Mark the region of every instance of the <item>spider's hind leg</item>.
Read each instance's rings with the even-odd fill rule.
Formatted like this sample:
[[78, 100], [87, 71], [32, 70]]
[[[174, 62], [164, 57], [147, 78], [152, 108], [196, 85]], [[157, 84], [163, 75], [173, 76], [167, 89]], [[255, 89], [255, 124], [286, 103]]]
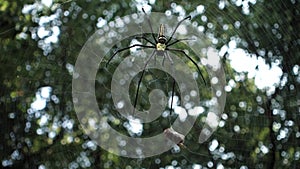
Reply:
[[171, 65], [174, 65], [173, 59], [171, 58], [168, 52], [169, 51], [165, 51], [165, 54], [171, 63]]
[[171, 116], [173, 108], [173, 101], [175, 90], [175, 86], [176, 82], [174, 78], [173, 80], [172, 87], [171, 101], [170, 112], [170, 116]]
[[[169, 118], [169, 125], [172, 126], [171, 122], [172, 120], [173, 105], [175, 92], [175, 88], [176, 82], [174, 78], [173, 79], [172, 86], [171, 101], [170, 109]], [[174, 68], [174, 64], [173, 59], [172, 59], [167, 51], [165, 51], [166, 58], [167, 56], [170, 61], [172, 68], [171, 66], [172, 72], [172, 74], [175, 75], [174, 70], [175, 66]]]
[[206, 87], [207, 85], [207, 84], [204, 78], [203, 74], [202, 74], [200, 69], [196, 62], [189, 56], [188, 56], [184, 50], [180, 49], [171, 48], [167, 48], [165, 49], [171, 51], [175, 52], [179, 52], [183, 54], [184, 54], [184, 56], [188, 58], [196, 67], [198, 71], [198, 72], [200, 75]]
[[156, 53], [156, 51], [154, 50], [146, 62], [143, 68], [143, 70], [140, 78], [138, 82], [138, 86], [136, 92], [134, 104], [133, 115], [134, 118], [135, 114], [135, 110], [137, 103], [138, 96], [139, 92], [139, 90], [143, 76], [144, 76], [145, 70], [148, 64], [151, 59]]

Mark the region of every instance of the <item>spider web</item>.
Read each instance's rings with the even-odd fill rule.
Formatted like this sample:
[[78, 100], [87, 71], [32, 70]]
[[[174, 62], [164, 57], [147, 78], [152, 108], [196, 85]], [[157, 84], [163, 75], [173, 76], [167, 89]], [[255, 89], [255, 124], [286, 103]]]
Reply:
[[[284, 73], [279, 84], [273, 94], [266, 94], [264, 90], [257, 90], [254, 85], [253, 79], [247, 78], [247, 72], [235, 72], [229, 65], [229, 60], [223, 59], [227, 75], [227, 81], [228, 97], [227, 104], [218, 129], [206, 143], [200, 145], [197, 140], [204, 123], [207, 114], [203, 113], [198, 118], [194, 127], [186, 137], [184, 144], [187, 148], [176, 146], [171, 150], [160, 155], [146, 159], [128, 159], [110, 154], [100, 148], [82, 132], [72, 107], [71, 88], [71, 82], [75, 57], [94, 28], [81, 23], [87, 21], [80, 18], [86, 18], [85, 11], [89, 18], [95, 23], [89, 9], [95, 9], [94, 4], [90, 7], [80, 3], [71, 1], [60, 7], [67, 13], [61, 13], [61, 18], [57, 18], [44, 27], [51, 28], [57, 21], [64, 25], [71, 21], [73, 17], [78, 19], [73, 25], [73, 31], [69, 29], [68, 36], [62, 31], [58, 38], [67, 39], [59, 43], [45, 43], [47, 36], [39, 39], [36, 28], [40, 26], [24, 23], [20, 25], [22, 31], [18, 31], [17, 42], [12, 42], [10, 51], [2, 50], [11, 57], [1, 55], [1, 78], [3, 85], [1, 85], [1, 106], [3, 113], [1, 113], [1, 146], [1, 162], [3, 167], [8, 166], [30, 168], [34, 167], [45, 168], [107, 168], [127, 166], [132, 167], [157, 168], [162, 167], [201, 168], [266, 168], [273, 166], [277, 168], [296, 168], [300, 158], [299, 139], [299, 74], [299, 36], [295, 30], [293, 34], [288, 30], [298, 26], [296, 21], [298, 1], [281, 2], [286, 5], [268, 4], [269, 9], [280, 9], [284, 14], [265, 15], [265, 8], [259, 8], [258, 2], [251, 5], [250, 1], [231, 1], [249, 16], [254, 11], [259, 15], [256, 25], [244, 25], [239, 15], [222, 14], [228, 16], [226, 20], [209, 20], [215, 15], [213, 7], [226, 9], [227, 1], [219, 1], [219, 6], [192, 4], [193, 12], [198, 11], [195, 16], [199, 29], [203, 29], [209, 38], [213, 41], [219, 38], [219, 43], [215, 44], [219, 50], [225, 44], [221, 41], [228, 42], [226, 36], [242, 36], [239, 31], [240, 27], [249, 27], [249, 37], [245, 37], [253, 40], [258, 46], [252, 46], [239, 38], [234, 38], [242, 49], [252, 51], [257, 51], [256, 56], [263, 55], [267, 63], [279, 61]], [[137, 109], [145, 109], [149, 108], [147, 92], [155, 88], [161, 88], [169, 98], [172, 91], [172, 77], [164, 72], [153, 69], [148, 69], [143, 79], [137, 105]], [[111, 73], [117, 65], [112, 63], [108, 70], [100, 69], [97, 75], [96, 88], [99, 97], [98, 102], [105, 103], [102, 108], [111, 110], [113, 104], [109, 94]], [[161, 117], [148, 126], [144, 126], [146, 137], [162, 132], [178, 116], [174, 114], [171, 118]], [[127, 121], [116, 113], [111, 112], [113, 116], [110, 124], [124, 134], [131, 135], [123, 124]], [[164, 11], [181, 15], [185, 5], [170, 3], [171, 8]], [[134, 104], [136, 87], [141, 74], [138, 74], [131, 83], [131, 100]], [[0, 32], [1, 44], [5, 42], [5, 36], [11, 37], [11, 31], [19, 28], [12, 27]], [[38, 100], [39, 96], [46, 105], [43, 109], [32, 109], [31, 104]], [[35, 17], [46, 16], [58, 8], [51, 7]], [[256, 37], [250, 33], [253, 28], [255, 32], [260, 31], [268, 36]], [[273, 24], [262, 29], [256, 26], [264, 25], [267, 20], [274, 20]], [[44, 99], [42, 90], [50, 86], [49, 97]], [[287, 20], [294, 19], [291, 24], [284, 21], [280, 15], [287, 15]], [[290, 10], [285, 9], [288, 3], [294, 3], [295, 7]], [[236, 30], [224, 35], [217, 33], [232, 29]], [[283, 41], [289, 42], [280, 48], [278, 44]], [[119, 48], [128, 45], [130, 41], [120, 44]], [[98, 24], [102, 26], [103, 17], [99, 17]], [[290, 51], [289, 55], [283, 55], [280, 51]], [[77, 37], [76, 32], [84, 36], [84, 38]], [[121, 60], [123, 56], [117, 56], [116, 60]], [[175, 94], [177, 97], [178, 87], [175, 87]], [[184, 47], [184, 43], [179, 44], [178, 48]], [[229, 54], [224, 52], [224, 59]], [[221, 28], [212, 26], [219, 24]], [[198, 84], [203, 84], [199, 78]], [[294, 14], [288, 13], [295, 10]], [[26, 39], [24, 32], [28, 34]], [[32, 38], [36, 40], [27, 40]]]

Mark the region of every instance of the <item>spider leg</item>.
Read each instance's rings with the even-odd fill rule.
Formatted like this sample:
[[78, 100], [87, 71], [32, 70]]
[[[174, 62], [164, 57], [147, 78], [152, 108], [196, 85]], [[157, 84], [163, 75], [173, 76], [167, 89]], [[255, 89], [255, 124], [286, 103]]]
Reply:
[[149, 25], [153, 39], [154, 39], [155, 43], [157, 43], [156, 37], [155, 36], [153, 32], [152, 25], [149, 18], [144, 9], [143, 7], [142, 10], [146, 16], [146, 19]]
[[183, 39], [179, 39], [175, 41], [170, 44], [166, 45], [168, 47], [173, 45], [181, 41], [192, 40], [197, 40], [193, 38], [185, 38]]
[[143, 70], [141, 76], [139, 80], [138, 85], [136, 92], [135, 100], [134, 104], [133, 117], [135, 113], [135, 107], [136, 109], [137, 102], [139, 91], [140, 85], [145, 71], [146, 67], [153, 56], [155, 55], [156, 51], [154, 50], [151, 55], [146, 62], [143, 68]]
[[156, 44], [151, 41], [145, 37], [143, 36], [136, 36], [135, 38], [139, 39], [143, 39], [155, 46]]
[[165, 55], [167, 56], [170, 61], [172, 65], [174, 64], [173, 59], [172, 59], [167, 51], [165, 51]]
[[176, 82], [175, 84], [175, 79], [173, 79], [172, 87], [171, 100], [170, 111], [168, 121], [170, 126], [172, 127], [171, 121], [172, 117], [171, 119], [173, 108], [173, 102], [175, 90], [175, 86]]
[[175, 90], [175, 79], [173, 79], [172, 90], [171, 103], [171, 105], [170, 110], [171, 108], [170, 113], [170, 117], [172, 112], [173, 106], [173, 101]]
[[167, 57], [170, 61], [173, 66], [173, 62], [174, 63], [172, 59], [167, 51], [164, 51], [162, 65], [164, 66], [165, 57]]
[[[172, 126], [171, 123], [171, 117], [173, 109], [173, 102], [175, 90], [175, 86], [176, 82], [174, 78], [173, 77], [172, 89], [171, 100], [171, 104], [170, 109], [169, 120], [168, 118], [170, 126]], [[173, 66], [174, 63], [168, 52], [169, 51], [165, 51], [164, 56], [165, 59], [165, 54], [167, 56], [170, 61], [172, 66]], [[174, 67], [172, 67], [172, 71], [174, 75]]]
[[118, 53], [123, 51], [126, 50], [130, 49], [131, 48], [139, 46], [139, 47], [150, 48], [156, 48], [154, 46], [150, 46], [138, 44], [134, 44], [134, 45], [121, 49], [118, 49], [110, 58], [106, 64], [106, 68], [110, 62]]
[[167, 44], [170, 42], [173, 36], [180, 24], [184, 21], [188, 19], [191, 19], [191, 16], [187, 16], [187, 17], [178, 22], [178, 23], [171, 35], [169, 39], [166, 43]]
[[165, 57], [165, 53], [163, 56], [162, 65], [163, 67], [164, 65]]
[[156, 58], [157, 56], [155, 54], [154, 59], [154, 65], [156, 65]]
[[201, 72], [199, 67], [195, 61], [185, 53], [185, 51], [181, 49], [167, 48], [165, 49], [167, 50], [176, 52], [180, 52], [183, 53], [191, 62], [192, 60], [192, 62], [196, 67], [198, 71], [201, 76], [202, 80], [203, 80], [205, 85], [207, 85], [205, 80]]

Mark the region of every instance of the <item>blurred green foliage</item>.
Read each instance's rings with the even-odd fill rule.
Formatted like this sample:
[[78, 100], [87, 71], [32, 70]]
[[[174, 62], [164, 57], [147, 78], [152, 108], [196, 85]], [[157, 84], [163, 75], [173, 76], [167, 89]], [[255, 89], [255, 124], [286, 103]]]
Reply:
[[[279, 0], [267, 1], [260, 0], [254, 1], [224, 0], [213, 1], [205, 0], [200, 2], [177, 1], [133, 1], [129, 0], [121, 1], [112, 0], [90, 1], [55, 1], [49, 6], [37, 1], [16, 1], [0, 0], [0, 70], [1, 74], [0, 79], [0, 158], [2, 167], [14, 168], [156, 168], [169, 166], [185, 168], [191, 168], [197, 164], [207, 168], [276, 168], [298, 168], [300, 153], [300, 96], [299, 92], [300, 84], [299, 62], [300, 58], [300, 6], [298, 0], [283, 1]], [[221, 121], [224, 125], [218, 129], [208, 141], [203, 144], [197, 143], [197, 137], [202, 127], [202, 121], [205, 117], [200, 116], [192, 131], [186, 136], [185, 147], [179, 152], [169, 151], [153, 157], [144, 159], [133, 159], [116, 156], [98, 147], [84, 134], [74, 111], [71, 92], [72, 74], [72, 68], [83, 45], [92, 34], [100, 28], [96, 25], [101, 21], [110, 22], [116, 18], [138, 12], [142, 6], [147, 4], [151, 6], [153, 12], [170, 12], [175, 15], [181, 15], [179, 8], [183, 9], [185, 15], [204, 8], [204, 12], [192, 18], [203, 30], [204, 34], [211, 38], [215, 48], [219, 50], [234, 39], [238, 46], [254, 56], [263, 58], [271, 67], [273, 62], [278, 62], [283, 72], [280, 83], [272, 94], [255, 88], [254, 79], [247, 79], [247, 73], [236, 72], [230, 67], [227, 51], [222, 57], [225, 68], [228, 85], [233, 82], [234, 86], [228, 91], [226, 105]], [[38, 96], [41, 96], [42, 88], [51, 86], [50, 98], [46, 101], [46, 106], [43, 110], [34, 111], [31, 106]], [[162, 131], [167, 122], [158, 119], [150, 126], [143, 126], [153, 131]], [[112, 100], [101, 100], [101, 89], [97, 94], [99, 101], [111, 111], [114, 111]], [[110, 81], [101, 75], [101, 70], [99, 70], [98, 79], [103, 79], [106, 88], [110, 86]], [[55, 28], [59, 28], [58, 40], [52, 42], [48, 37], [55, 36]], [[166, 74], [159, 74], [155, 77], [163, 82], [169, 79]], [[49, 31], [48, 35], [42, 37], [37, 32], [42, 28]], [[122, 123], [114, 123], [113, 126], [126, 133]], [[212, 152], [208, 149], [216, 140], [218, 145]], [[42, 124], [42, 116], [47, 117], [48, 121]], [[141, 92], [141, 98], [145, 98], [147, 92]], [[162, 82], [156, 86], [165, 86]], [[41, 24], [42, 19], [47, 20]], [[146, 98], [144, 102], [148, 107]]]

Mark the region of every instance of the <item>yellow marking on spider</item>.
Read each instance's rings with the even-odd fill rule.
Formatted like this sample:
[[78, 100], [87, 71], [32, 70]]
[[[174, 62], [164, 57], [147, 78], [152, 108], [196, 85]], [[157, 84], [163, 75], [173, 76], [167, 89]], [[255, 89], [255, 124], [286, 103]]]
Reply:
[[166, 49], [166, 45], [161, 43], [157, 43], [156, 48], [158, 51], [164, 51]]

